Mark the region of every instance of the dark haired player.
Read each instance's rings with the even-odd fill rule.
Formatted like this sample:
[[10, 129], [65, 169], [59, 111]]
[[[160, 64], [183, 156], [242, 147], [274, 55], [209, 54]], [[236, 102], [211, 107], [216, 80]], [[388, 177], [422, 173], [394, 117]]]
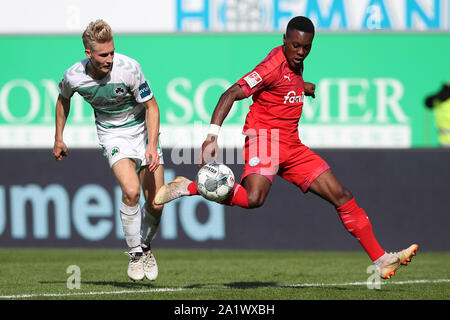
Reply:
[[[235, 101], [252, 96], [253, 101], [242, 132], [246, 135], [244, 151], [245, 166], [240, 185], [236, 184], [230, 196], [220, 203], [231, 206], [235, 205], [245, 208], [254, 208], [262, 206], [270, 190], [275, 173], [298, 186], [305, 193], [310, 191], [334, 205], [346, 229], [357, 239], [374, 263], [381, 277], [385, 279], [390, 278], [401, 265], [406, 265], [418, 249], [416, 244], [400, 252], [388, 253], [381, 248], [373, 233], [371, 224], [364, 210], [358, 206], [351, 192], [341, 185], [326, 162], [299, 140], [298, 125], [301, 116], [304, 96], [314, 96], [315, 84], [304, 82], [302, 75], [304, 60], [310, 52], [314, 36], [314, 26], [310, 19], [301, 16], [291, 19], [283, 36], [283, 45], [273, 49], [263, 61], [222, 94], [212, 116], [209, 133], [201, 148], [202, 164], [209, 162], [218, 155], [217, 138], [222, 124]], [[174, 181], [161, 187], [155, 198], [155, 204], [163, 204], [180, 197], [198, 194], [195, 182], [183, 177], [177, 177]]]

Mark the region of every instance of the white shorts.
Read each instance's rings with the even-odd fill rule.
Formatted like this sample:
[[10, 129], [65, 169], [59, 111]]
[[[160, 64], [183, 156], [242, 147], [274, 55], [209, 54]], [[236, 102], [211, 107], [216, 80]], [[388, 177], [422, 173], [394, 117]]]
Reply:
[[[143, 130], [141, 133], [129, 135], [124, 133], [98, 132], [99, 141], [104, 151], [104, 154], [108, 161], [111, 168], [117, 161], [126, 158], [134, 160], [137, 166], [138, 172], [140, 168], [149, 164], [145, 159], [145, 155], [148, 143], [148, 137], [147, 130]], [[164, 164], [162, 150], [159, 143], [159, 138], [158, 140], [158, 152], [160, 159], [159, 164]]]

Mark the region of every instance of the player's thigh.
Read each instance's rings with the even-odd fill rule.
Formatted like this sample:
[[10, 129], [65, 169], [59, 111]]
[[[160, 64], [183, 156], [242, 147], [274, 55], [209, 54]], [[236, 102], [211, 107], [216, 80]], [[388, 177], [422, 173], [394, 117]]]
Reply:
[[139, 178], [136, 171], [136, 164], [134, 160], [127, 158], [123, 158], [116, 162], [112, 165], [112, 169], [113, 173], [117, 180], [122, 190], [123, 195], [123, 199], [127, 205], [135, 205], [139, 199], [140, 193], [140, 185]]
[[331, 169], [328, 169], [318, 176], [310, 185], [309, 190], [310, 191], [324, 199], [330, 202], [336, 207], [342, 206], [347, 202], [353, 197], [349, 190], [348, 190], [341, 184], [333, 173]]
[[142, 168], [140, 172], [140, 178], [142, 186], [143, 192], [146, 202], [146, 206], [148, 211], [161, 210], [163, 206], [159, 206], [155, 205], [153, 201], [156, 194], [161, 187], [164, 183], [164, 165], [159, 165], [155, 172], [151, 172], [148, 168]]
[[329, 166], [324, 159], [304, 145], [299, 143], [296, 145], [291, 145], [290, 150], [286, 150], [285, 160], [279, 168], [278, 175], [284, 179], [296, 185], [305, 193], [310, 189], [310, 185], [324, 172], [329, 169]]

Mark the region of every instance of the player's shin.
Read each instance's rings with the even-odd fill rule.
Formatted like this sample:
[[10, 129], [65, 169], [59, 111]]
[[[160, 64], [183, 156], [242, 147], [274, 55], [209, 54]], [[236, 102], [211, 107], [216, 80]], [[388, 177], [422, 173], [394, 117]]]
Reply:
[[160, 224], [161, 218], [160, 211], [158, 216], [156, 216], [152, 214], [146, 210], [145, 205], [141, 210], [142, 221], [141, 224], [142, 224], [141, 229], [141, 245], [144, 249], [149, 247], [150, 243], [155, 235], [158, 229]]
[[131, 207], [127, 205], [122, 202], [120, 209], [120, 215], [122, 223], [124, 233], [127, 244], [130, 249], [129, 252], [131, 253], [138, 252], [142, 252], [141, 243], [141, 237], [140, 233], [141, 229], [141, 219], [140, 208], [139, 204]]
[[375, 237], [373, 233], [372, 226], [365, 212], [361, 207], [360, 209], [353, 198], [342, 206], [337, 208], [337, 211], [345, 228], [356, 238], [372, 260], [375, 261], [383, 255], [385, 254], [385, 250], [382, 249]]
[[243, 186], [237, 183], [236, 182], [233, 188], [233, 189], [227, 199], [224, 200], [219, 203], [230, 206], [237, 206], [245, 208], [249, 208], [248, 196], [247, 191]]

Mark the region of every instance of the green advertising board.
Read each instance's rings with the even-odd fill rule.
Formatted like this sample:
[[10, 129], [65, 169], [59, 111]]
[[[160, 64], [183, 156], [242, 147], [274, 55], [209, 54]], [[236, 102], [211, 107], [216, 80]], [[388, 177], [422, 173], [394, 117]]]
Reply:
[[[307, 98], [300, 123], [300, 138], [309, 146], [319, 148], [402, 148], [439, 146], [432, 112], [425, 107], [424, 100], [427, 95], [436, 92], [450, 75], [450, 33], [353, 33], [331, 34], [316, 34], [311, 53], [305, 62], [304, 80], [316, 83], [316, 99]], [[140, 63], [154, 93], [161, 110], [161, 144], [165, 147], [199, 147], [220, 94], [260, 62], [272, 48], [282, 44], [282, 34], [163, 34], [157, 35], [119, 35], [115, 37], [116, 51], [132, 57]], [[3, 63], [0, 75], [0, 148], [49, 148], [53, 146], [54, 124], [54, 106], [58, 94], [57, 86], [65, 70], [76, 62], [85, 58], [80, 36], [0, 36], [0, 58]], [[76, 94], [72, 99], [71, 111], [64, 137], [69, 147], [98, 148], [92, 108]], [[235, 104], [224, 125], [220, 142], [226, 147], [240, 147], [242, 140], [241, 130], [251, 99], [246, 99]]]

